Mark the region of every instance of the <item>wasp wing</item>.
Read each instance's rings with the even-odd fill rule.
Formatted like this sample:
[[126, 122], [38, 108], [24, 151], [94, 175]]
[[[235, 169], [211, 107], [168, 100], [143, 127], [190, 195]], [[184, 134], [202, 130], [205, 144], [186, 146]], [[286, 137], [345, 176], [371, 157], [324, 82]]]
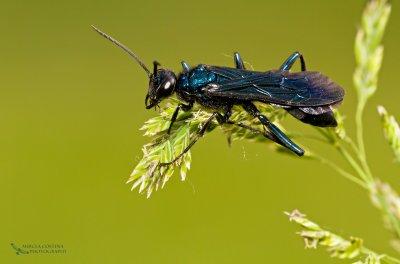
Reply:
[[258, 72], [224, 67], [208, 66], [208, 69], [218, 76], [217, 81], [203, 88], [206, 95], [214, 97], [226, 97], [239, 100], [252, 101], [257, 101], [291, 107], [311, 107], [335, 105], [343, 101], [344, 91], [342, 88], [327, 77], [318, 72], [305, 71], [292, 73], [287, 71], [279, 71]]

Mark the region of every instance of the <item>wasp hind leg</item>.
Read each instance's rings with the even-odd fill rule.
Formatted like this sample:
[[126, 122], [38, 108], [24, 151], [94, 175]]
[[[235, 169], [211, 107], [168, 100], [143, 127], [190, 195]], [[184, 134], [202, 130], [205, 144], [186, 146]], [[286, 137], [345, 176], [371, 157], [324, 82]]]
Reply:
[[293, 152], [297, 155], [300, 156], [304, 155], [304, 150], [292, 141], [276, 126], [271, 122], [270, 122], [266, 116], [262, 115], [253, 103], [247, 103], [243, 105], [244, 109], [251, 115], [259, 119], [259, 120], [271, 133], [275, 139], [274, 141], [287, 148]]
[[304, 58], [302, 54], [296, 51], [287, 58], [285, 62], [281, 65], [280, 70], [285, 71], [289, 71], [297, 59], [300, 59], [301, 67], [301, 71], [306, 71], [306, 66]]

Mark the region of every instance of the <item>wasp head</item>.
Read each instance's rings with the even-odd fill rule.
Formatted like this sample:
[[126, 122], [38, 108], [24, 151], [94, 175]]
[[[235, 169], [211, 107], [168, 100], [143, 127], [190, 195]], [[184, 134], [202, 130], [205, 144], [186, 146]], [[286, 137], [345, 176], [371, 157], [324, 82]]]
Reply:
[[171, 71], [166, 69], [158, 68], [159, 63], [155, 61], [153, 62], [154, 68], [153, 72], [150, 76], [148, 92], [145, 99], [145, 103], [146, 109], [149, 109], [156, 106], [157, 104], [165, 98], [171, 95], [174, 91], [175, 86], [176, 82], [176, 75]]

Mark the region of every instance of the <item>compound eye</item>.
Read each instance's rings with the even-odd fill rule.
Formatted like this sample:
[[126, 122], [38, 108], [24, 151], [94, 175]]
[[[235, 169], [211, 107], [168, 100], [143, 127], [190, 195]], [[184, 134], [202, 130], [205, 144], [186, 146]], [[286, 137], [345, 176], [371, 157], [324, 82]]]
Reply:
[[172, 84], [170, 80], [167, 81], [163, 84], [162, 89], [167, 90], [169, 90], [173, 84]]
[[157, 97], [159, 98], [163, 98], [168, 96], [172, 94], [174, 91], [175, 86], [176, 82], [176, 78], [173, 73], [172, 73], [168, 71], [164, 71], [162, 72], [161, 72], [159, 77], [160, 79], [157, 90]]
[[169, 78], [166, 80], [160, 85], [158, 90], [157, 93], [159, 97], [165, 97], [170, 95], [173, 91], [173, 89], [175, 85], [175, 80], [173, 78]]

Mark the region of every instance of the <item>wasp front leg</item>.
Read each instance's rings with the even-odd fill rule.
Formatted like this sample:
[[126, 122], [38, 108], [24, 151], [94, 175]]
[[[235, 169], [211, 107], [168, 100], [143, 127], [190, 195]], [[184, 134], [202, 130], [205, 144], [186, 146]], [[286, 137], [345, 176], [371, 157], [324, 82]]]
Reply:
[[172, 160], [168, 162], [158, 164], [161, 166], [167, 166], [176, 162], [184, 156], [191, 148], [197, 141], [199, 139], [202, 137], [209, 127], [213, 120], [219, 114], [217, 113], [213, 113], [202, 125], [198, 133], [197, 132], [192, 140], [184, 150], [177, 156]]
[[281, 65], [280, 70], [285, 71], [289, 71], [297, 59], [300, 59], [301, 67], [301, 71], [306, 71], [306, 66], [304, 58], [302, 54], [296, 51], [297, 52], [295, 52], [287, 58], [285, 62]]
[[191, 102], [187, 105], [183, 104], [179, 104], [176, 108], [171, 118], [170, 124], [167, 133], [170, 134], [173, 124], [176, 120], [179, 112], [181, 110], [186, 111], [184, 112], [191, 110], [193, 106], [193, 102]]
[[[160, 166], [164, 166], [169, 165], [176, 162], [177, 161], [187, 153], [190, 149], [197, 141], [199, 139], [202, 137], [209, 127], [214, 119], [215, 118], [216, 118], [219, 124], [230, 123], [229, 120], [230, 115], [231, 117], [231, 112], [232, 106], [230, 105], [226, 107], [225, 108], [224, 115], [221, 114], [217, 112], [214, 112], [202, 125], [199, 131], [188, 145], [180, 154], [171, 161], [169, 162], [164, 163], [160, 163]], [[179, 110], [175, 110], [174, 115], [176, 120], [175, 112], [179, 111]], [[180, 107], [178, 105], [177, 109]]]

